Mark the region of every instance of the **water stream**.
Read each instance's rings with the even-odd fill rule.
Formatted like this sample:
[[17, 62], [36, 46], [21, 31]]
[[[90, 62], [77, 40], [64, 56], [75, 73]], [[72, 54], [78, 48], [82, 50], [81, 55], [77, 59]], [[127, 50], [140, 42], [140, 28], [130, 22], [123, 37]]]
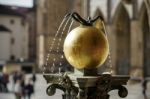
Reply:
[[[63, 49], [61, 49], [63, 45], [62, 44], [63, 41], [64, 43], [63, 36], [65, 36], [70, 32], [72, 25], [74, 21], [70, 19], [72, 18], [70, 17], [66, 18], [66, 16], [62, 21], [56, 32], [56, 33], [52, 41], [50, 42], [49, 43], [49, 49], [46, 59], [45, 65], [43, 67], [43, 73], [53, 73], [57, 72], [58, 73], [59, 71], [59, 74], [62, 68], [62, 64], [63, 64], [62, 62], [64, 59]], [[54, 57], [52, 58], [54, 59], [50, 59], [51, 55], [51, 54], [54, 54], [52, 53], [57, 54], [52, 56]], [[63, 32], [67, 32], [66, 35], [64, 35], [65, 33]], [[53, 48], [56, 47], [56, 49]], [[59, 55], [57, 56], [55, 55]], [[58, 62], [59, 60], [59, 64]]]

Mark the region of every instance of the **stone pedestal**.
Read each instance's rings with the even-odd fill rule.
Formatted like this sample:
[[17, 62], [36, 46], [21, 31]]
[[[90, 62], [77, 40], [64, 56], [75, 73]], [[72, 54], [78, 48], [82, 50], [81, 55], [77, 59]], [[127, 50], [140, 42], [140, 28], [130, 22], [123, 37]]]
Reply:
[[49, 96], [50, 94], [50, 96], [55, 94], [56, 89], [64, 90], [63, 99], [109, 99], [108, 91], [115, 90], [115, 89], [119, 90], [118, 93], [119, 96], [123, 98], [127, 96], [128, 92], [127, 89], [123, 86], [121, 85], [126, 85], [129, 78], [129, 76], [117, 76], [115, 75], [113, 76], [109, 74], [105, 74], [92, 76], [86, 76], [78, 74], [73, 73], [60, 75], [48, 74], [47, 75], [45, 74], [44, 76], [48, 84], [50, 84], [46, 91]]

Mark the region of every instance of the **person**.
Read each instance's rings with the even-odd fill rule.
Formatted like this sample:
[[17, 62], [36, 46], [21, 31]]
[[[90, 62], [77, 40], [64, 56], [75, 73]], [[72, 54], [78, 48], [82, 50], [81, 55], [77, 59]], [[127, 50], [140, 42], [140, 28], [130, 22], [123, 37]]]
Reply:
[[[13, 75], [13, 84], [15, 85], [17, 80], [20, 80], [21, 87], [22, 89], [22, 94], [23, 92], [24, 87], [25, 83], [24, 85], [25, 81], [25, 75], [23, 71], [15, 71]], [[14, 89], [14, 88], [13, 87], [13, 89]]]
[[14, 71], [12, 74], [12, 75], [13, 84], [12, 89], [14, 93], [14, 87], [16, 83], [17, 79], [17, 71]]
[[12, 75], [14, 76], [12, 76], [13, 78], [13, 83], [15, 84], [17, 80], [17, 71], [14, 71]]
[[147, 89], [147, 83], [148, 81], [144, 78], [142, 83], [143, 91], [144, 99], [147, 99], [146, 91]]
[[31, 96], [34, 92], [33, 83], [32, 78], [30, 78], [28, 83], [25, 88], [26, 95], [28, 98], [29, 99], [31, 98]]
[[22, 78], [21, 81], [20, 86], [21, 84], [21, 91], [23, 99], [25, 99], [25, 78]]
[[8, 92], [7, 84], [9, 83], [9, 75], [7, 73], [3, 73], [2, 76], [2, 83], [5, 89], [5, 92]]
[[21, 85], [21, 81], [18, 79], [17, 78], [14, 88], [14, 92], [16, 99], [21, 99], [22, 95], [22, 91], [21, 93], [22, 90]]
[[0, 92], [3, 92], [3, 84], [2, 79], [2, 75], [0, 73]]
[[36, 80], [36, 76], [35, 73], [33, 73], [32, 78], [33, 83], [35, 84]]

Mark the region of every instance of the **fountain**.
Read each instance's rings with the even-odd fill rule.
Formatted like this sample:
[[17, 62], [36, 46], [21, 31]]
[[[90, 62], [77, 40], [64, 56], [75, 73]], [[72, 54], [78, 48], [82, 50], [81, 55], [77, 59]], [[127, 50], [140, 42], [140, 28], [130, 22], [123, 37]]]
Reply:
[[[56, 33], [53, 40], [51, 41], [48, 55], [47, 56], [45, 65], [43, 67], [43, 75], [49, 85], [46, 90], [47, 94], [50, 96], [54, 95], [56, 91], [56, 89], [61, 89], [64, 93], [62, 96], [63, 99], [109, 99], [109, 95], [108, 92], [112, 90], [118, 90], [118, 95], [123, 98], [127, 96], [128, 92], [126, 88], [122, 85], [126, 85], [129, 78], [129, 76], [127, 75], [112, 75], [112, 70], [110, 50], [108, 40], [107, 34], [103, 20], [102, 16], [98, 16], [94, 19], [88, 18], [88, 20], [85, 20], [79, 16], [76, 12], [71, 13], [65, 16]], [[106, 66], [107, 70], [106, 72], [105, 70], [101, 73], [98, 72], [99, 69], [106, 60], [108, 60], [110, 66]], [[80, 25], [72, 30], [71, 31], [74, 21], [76, 21], [81, 24]], [[63, 67], [68, 68], [65, 66], [67, 66], [72, 69], [71, 70], [65, 69]], [[63, 37], [65, 37], [64, 41]]]

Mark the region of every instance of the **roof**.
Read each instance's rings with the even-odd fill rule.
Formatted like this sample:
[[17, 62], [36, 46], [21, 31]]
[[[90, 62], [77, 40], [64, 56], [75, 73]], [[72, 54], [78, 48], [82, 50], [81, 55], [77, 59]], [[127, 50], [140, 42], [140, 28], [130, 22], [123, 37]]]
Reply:
[[10, 8], [9, 7], [0, 5], [0, 15], [12, 15], [24, 17], [24, 15], [22, 13], [18, 12], [17, 11]]
[[10, 32], [12, 31], [3, 25], [0, 25], [0, 33], [2, 31], [6, 32]]

